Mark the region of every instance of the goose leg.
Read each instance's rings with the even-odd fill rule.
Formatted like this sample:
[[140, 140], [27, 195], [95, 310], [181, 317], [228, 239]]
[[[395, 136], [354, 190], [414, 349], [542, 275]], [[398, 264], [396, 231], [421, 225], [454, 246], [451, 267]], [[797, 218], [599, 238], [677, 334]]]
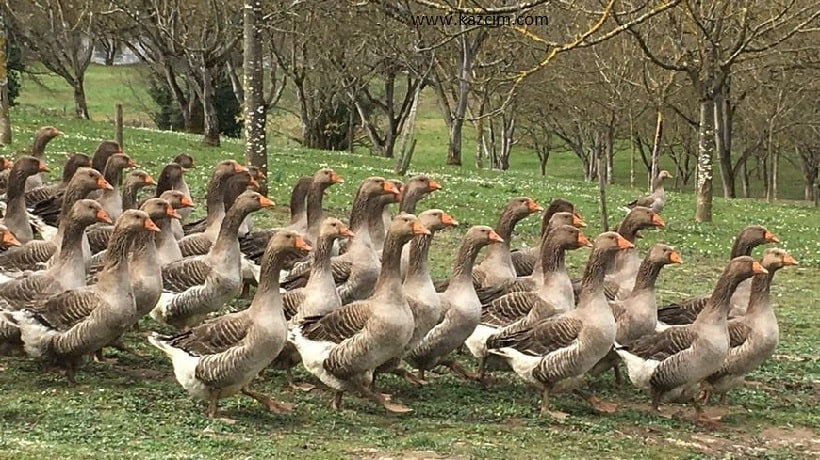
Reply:
[[619, 363], [616, 363], [613, 365], [614, 381], [615, 388], [619, 390], [623, 388], [623, 377]]
[[210, 419], [220, 420], [226, 423], [231, 424], [236, 423], [236, 420], [232, 419], [221, 414], [218, 408], [218, 395], [214, 394], [209, 397], [207, 413], [207, 417]]
[[307, 383], [297, 383], [294, 381], [294, 377], [291, 369], [289, 367], [286, 371], [286, 377], [288, 385], [291, 389], [302, 391], [305, 392], [309, 392], [316, 388], [315, 386]]
[[294, 405], [286, 403], [280, 403], [275, 401], [267, 395], [251, 390], [247, 385], [241, 389], [242, 393], [252, 398], [261, 404], [269, 411], [273, 413], [282, 415], [291, 413]]
[[720, 395], [719, 404], [722, 405], [728, 405], [728, 393], [723, 393]]
[[659, 392], [652, 391], [652, 410], [655, 414], [659, 416], [667, 419], [671, 419], [671, 415], [662, 412], [660, 406], [662, 394]]
[[342, 391], [337, 391], [334, 393], [334, 397], [332, 403], [332, 408], [336, 411], [338, 412], [342, 410], [342, 399], [344, 392]]
[[[414, 385], [424, 386], [430, 384], [421, 377], [417, 377], [404, 369], [400, 368], [397, 368], [392, 371], [395, 375], [402, 377], [407, 383]], [[375, 381], [375, 375], [374, 378]]]
[[699, 423], [709, 427], [714, 427], [718, 426], [721, 419], [720, 415], [716, 417], [711, 417], [705, 412], [703, 407], [698, 399], [694, 399], [693, 402], [695, 407], [698, 424]]
[[365, 397], [381, 405], [390, 412], [399, 414], [411, 412], [413, 409], [401, 404], [392, 402], [386, 395], [372, 391], [364, 385], [359, 385], [359, 392]]
[[594, 395], [586, 391], [578, 389], [573, 392], [578, 395], [588, 402], [596, 412], [601, 413], [608, 414], [615, 413], [618, 407], [616, 403], [607, 402], [600, 399]]
[[454, 359], [449, 359], [440, 362], [440, 364], [448, 367], [455, 373], [463, 378], [471, 380], [480, 381], [479, 375], [473, 372], [467, 370], [461, 363]]
[[550, 388], [544, 388], [541, 393], [540, 410], [540, 417], [548, 416], [558, 420], [564, 420], [570, 415], [564, 412], [556, 411], [551, 411], [549, 407], [550, 405]]

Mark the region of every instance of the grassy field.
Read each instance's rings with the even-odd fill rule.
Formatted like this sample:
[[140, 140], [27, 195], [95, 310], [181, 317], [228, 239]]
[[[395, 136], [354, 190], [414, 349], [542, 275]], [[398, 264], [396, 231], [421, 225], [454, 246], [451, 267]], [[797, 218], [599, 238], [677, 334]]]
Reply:
[[[40, 365], [28, 359], [0, 359], [0, 458], [237, 458], [568, 458], [591, 457], [626, 458], [790, 458], [820, 455], [820, 366], [818, 362], [820, 245], [815, 232], [820, 226], [820, 211], [800, 203], [784, 202], [774, 206], [758, 200], [715, 200], [715, 223], [693, 223], [694, 197], [687, 193], [672, 193], [664, 215], [668, 227], [658, 232], [646, 232], [640, 248], [662, 241], [679, 248], [685, 264], [664, 269], [659, 284], [661, 303], [709, 291], [727, 258], [733, 238], [746, 224], [761, 223], [776, 233], [801, 265], [784, 269], [775, 277], [774, 295], [782, 339], [776, 355], [750, 376], [747, 387], [730, 394], [730, 405], [713, 409], [725, 417], [720, 429], [705, 429], [692, 422], [692, 408], [679, 406], [680, 416], [668, 421], [648, 414], [648, 398], [629, 388], [615, 392], [608, 376], [589, 382], [594, 392], [621, 405], [617, 415], [598, 416], [573, 395], [556, 398], [555, 407], [572, 415], [563, 422], [540, 419], [537, 414], [538, 393], [512, 375], [499, 375], [502, 382], [486, 390], [448, 374], [433, 377], [433, 384], [419, 389], [387, 376], [384, 389], [416, 410], [405, 416], [391, 416], [365, 402], [349, 397], [344, 413], [331, 412], [329, 392], [296, 393], [287, 389], [282, 374], [270, 370], [255, 386], [297, 406], [289, 416], [268, 415], [251, 399], [236, 397], [225, 400], [222, 408], [239, 422], [234, 425], [205, 419], [203, 403], [191, 400], [174, 381], [170, 363], [147, 345], [141, 333], [132, 333], [128, 341], [149, 357], [115, 354], [117, 364], [89, 363], [78, 376], [79, 387], [69, 388], [61, 376], [42, 372]], [[589, 223], [588, 236], [600, 232], [596, 186], [580, 181], [570, 155], [558, 156], [547, 179], [539, 177], [526, 158], [514, 161], [514, 170], [505, 172], [441, 166], [447, 136], [431, 111], [426, 111], [413, 173], [425, 171], [445, 186], [422, 203], [420, 208], [440, 207], [462, 222], [461, 228], [438, 235], [431, 256], [435, 278], [446, 275], [463, 231], [473, 224], [494, 224], [499, 210], [510, 197], [527, 194], [543, 204], [560, 195], [574, 201]], [[47, 158], [56, 179], [65, 151], [92, 151], [100, 140], [114, 135], [108, 117], [116, 100], [123, 101], [135, 125], [144, 115], [136, 95], [124, 82], [135, 81], [133, 72], [93, 67], [89, 74], [88, 93], [93, 123], [63, 117], [62, 106], [70, 111], [71, 93], [44, 76], [45, 88], [25, 85], [20, 107], [14, 110], [14, 143], [0, 152], [7, 157], [28, 147], [33, 130], [51, 123], [67, 133], [49, 146]], [[332, 189], [326, 201], [330, 214], [346, 216], [358, 181], [373, 174], [391, 177], [392, 162], [364, 154], [310, 151], [274, 138], [271, 153], [271, 196], [279, 206], [255, 217], [261, 226], [286, 222], [289, 189], [298, 177], [330, 164], [347, 180]], [[204, 148], [194, 136], [127, 127], [124, 149], [145, 169], [154, 174], [179, 151], [190, 151], [201, 165], [189, 178], [200, 216], [204, 211], [204, 187], [211, 165], [222, 158], [242, 158], [242, 141], [226, 139], [221, 148]], [[617, 185], [607, 188], [613, 224], [622, 216], [616, 205], [629, 201], [639, 190]], [[533, 216], [519, 224], [514, 246], [534, 244], [539, 222]], [[572, 273], [579, 273], [588, 251], [573, 252], [567, 262]], [[143, 332], [157, 327], [145, 319]]]

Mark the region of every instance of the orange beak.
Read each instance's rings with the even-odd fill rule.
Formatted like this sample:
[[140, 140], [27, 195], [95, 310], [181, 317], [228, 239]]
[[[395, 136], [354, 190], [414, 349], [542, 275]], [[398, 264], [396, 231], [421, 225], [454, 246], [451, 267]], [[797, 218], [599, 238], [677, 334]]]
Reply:
[[99, 221], [109, 224], [112, 224], [113, 222], [112, 220], [105, 210], [101, 209], [97, 212], [96, 216]]
[[331, 179], [332, 183], [343, 183], [345, 182], [343, 178], [340, 176], [334, 171], [335, 172], [331, 172]]
[[579, 232], [577, 241], [580, 247], [592, 247], [593, 245], [592, 243], [584, 233], [580, 232]]
[[257, 170], [256, 178], [260, 179], [264, 179], [265, 177], [265, 176], [261, 169], [259, 170]]
[[673, 251], [670, 255], [668, 260], [672, 263], [674, 263], [678, 264], [683, 263], [682, 259], [680, 255], [677, 251]]
[[572, 225], [578, 228], [583, 228], [587, 226], [585, 222], [576, 214], [573, 214], [573, 218]]
[[429, 189], [431, 192], [434, 191], [442, 189], [442, 185], [437, 182], [433, 180], [430, 180], [429, 183]]
[[133, 160], [134, 159], [129, 159], [128, 162], [128, 166], [133, 168], [138, 166], [137, 165]]
[[579, 220], [583, 220], [583, 219], [582, 215], [578, 212], [574, 210], [572, 212], [573, 216], [579, 219]]
[[351, 238], [355, 236], [354, 232], [349, 228], [344, 226], [342, 226], [339, 230], [339, 234], [346, 237]]
[[656, 213], [653, 212], [652, 216], [651, 221], [655, 226], [660, 227], [665, 227], [665, 223], [661, 217]]
[[97, 181], [97, 184], [100, 189], [113, 190], [113, 187], [104, 177], [100, 176]]
[[274, 206], [274, 202], [268, 198], [264, 196], [260, 196], [259, 201], [260, 204], [262, 208], [270, 207]]
[[55, 136], [59, 136], [64, 135], [64, 132], [61, 131], [57, 129], [56, 128], [53, 132], [54, 137]]
[[489, 234], [489, 240], [494, 243], [502, 243], [505, 241], [504, 240], [495, 230], [491, 230]]
[[795, 258], [792, 256], [787, 254], [784, 258], [783, 261], [784, 265], [789, 266], [799, 265]]
[[418, 222], [414, 222], [413, 225], [413, 234], [418, 235], [430, 235], [431, 231]]
[[187, 196], [183, 196], [180, 201], [181, 205], [184, 207], [194, 207], [194, 204], [192, 200]]
[[630, 242], [624, 238], [620, 235], [618, 235], [618, 237], [617, 244], [619, 249], [630, 249], [635, 247], [633, 243]]
[[302, 236], [297, 236], [296, 239], [295, 244], [296, 248], [306, 251], [308, 251], [312, 250], [312, 247], [306, 242]]
[[458, 226], [459, 224], [452, 216], [446, 213], [443, 213], [442, 216], [441, 220], [444, 225], [449, 226]]
[[237, 163], [235, 163], [234, 166], [234, 172], [239, 173], [247, 171], [249, 171], [248, 168]]
[[180, 167], [181, 172], [184, 173], [188, 171], [189, 169], [190, 168]]
[[534, 200], [530, 200], [528, 203], [528, 208], [530, 212], [531, 213], [544, 211], [544, 208], [538, 204]]
[[385, 193], [391, 193], [395, 195], [400, 195], [401, 192], [400, 192], [392, 182], [386, 181], [384, 183], [383, 189]]
[[780, 243], [780, 241], [778, 237], [769, 231], [767, 229], [765, 233], [764, 232], [764, 237], [767, 242], [774, 243]]
[[121, 147], [118, 146], [116, 151], [113, 153], [118, 154], [122, 154], [124, 153]]
[[6, 160], [6, 167], [7, 169], [13, 167], [14, 163], [14, 162], [10, 160]]
[[39, 162], [39, 168], [38, 166], [39, 171], [44, 172], [49, 172], [50, 170], [47, 165], [43, 162]]
[[249, 184], [254, 187], [259, 187], [259, 183], [252, 177], [250, 178], [250, 182]]
[[156, 232], [160, 232], [161, 231], [153, 221], [149, 218], [147, 218], [144, 223], [144, 228], [148, 230]]
[[173, 207], [169, 206], [166, 209], [166, 215], [172, 218], [179, 219], [183, 217], [175, 211]]
[[2, 241], [4, 242], [6, 246], [20, 246], [22, 245], [18, 239], [14, 236], [12, 232], [8, 231], [7, 231], [3, 233]]
[[768, 274], [769, 272], [757, 261], [753, 261], [752, 269], [755, 274]]
[[152, 176], [148, 175], [147, 175], [145, 180], [146, 184], [151, 185], [156, 185], [156, 181], [155, 180]]

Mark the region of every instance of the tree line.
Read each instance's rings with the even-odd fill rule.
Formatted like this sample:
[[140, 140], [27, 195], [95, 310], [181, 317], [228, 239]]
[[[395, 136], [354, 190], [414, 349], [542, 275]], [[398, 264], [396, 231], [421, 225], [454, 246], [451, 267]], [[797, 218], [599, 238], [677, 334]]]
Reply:
[[[149, 65], [153, 94], [165, 111], [160, 125], [202, 134], [206, 145], [220, 145], [220, 136], [245, 132], [249, 161], [266, 167], [265, 140], [267, 114], [273, 110], [289, 113], [299, 121], [299, 133], [282, 133], [310, 148], [342, 151], [362, 142], [379, 155], [394, 159], [400, 174], [411, 164], [420, 91], [433, 94], [450, 140], [441, 160], [454, 167], [473, 160], [480, 167], [508, 169], [512, 151], [537, 155], [542, 175], [547, 173], [550, 155], [560, 148], [577, 155], [586, 179], [613, 182], [613, 157], [628, 150], [642, 181], [657, 174], [661, 157], [669, 158], [680, 185], [696, 189], [698, 221], [710, 221], [713, 181], [720, 180], [725, 198], [749, 196], [752, 178], [761, 178], [769, 200], [778, 197], [778, 170], [785, 160], [801, 172], [806, 201], [820, 197], [819, 93], [820, 1], [694, 0], [521, 1], [486, 0], [470, 3], [447, 0], [368, 0], [345, 2], [290, 0], [75, 0], [69, 7], [62, 0], [10, 0], [2, 6], [8, 36], [74, 89], [75, 116], [89, 119], [83, 80], [95, 49], [104, 51], [110, 63], [120, 50], [128, 48]], [[501, 24], [419, 20], [447, 16], [546, 17], [549, 21], [507, 21]], [[474, 136], [476, 151], [465, 152], [464, 136]], [[235, 124], [239, 108], [244, 108], [244, 124]]]

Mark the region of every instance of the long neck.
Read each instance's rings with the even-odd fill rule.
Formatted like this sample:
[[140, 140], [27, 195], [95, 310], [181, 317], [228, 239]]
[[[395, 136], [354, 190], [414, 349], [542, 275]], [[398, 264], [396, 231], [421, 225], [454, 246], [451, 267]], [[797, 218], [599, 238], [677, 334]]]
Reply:
[[62, 219], [59, 227], [62, 231], [62, 237], [58, 254], [54, 266], [63, 266], [75, 264], [84, 264], [82, 245], [82, 239], [87, 226], [72, 218]]
[[39, 159], [43, 159], [46, 146], [51, 140], [51, 138], [46, 136], [36, 136], [33, 142], [31, 153], [32, 156]]
[[211, 253], [222, 254], [234, 247], [238, 247], [238, 231], [244, 219], [249, 213], [233, 205], [231, 209], [222, 221], [218, 235], [214, 244], [211, 249]]
[[731, 252], [731, 259], [738, 257], [743, 256], [751, 256], [752, 251], [756, 245], [754, 242], [747, 238], [743, 232], [736, 239], [733, 245]]
[[124, 186], [123, 192], [123, 209], [132, 209], [136, 207], [137, 201], [137, 196], [143, 184], [137, 183], [129, 183]]
[[277, 248], [273, 248], [264, 255], [261, 265], [259, 283], [253, 300], [249, 308], [253, 311], [261, 310], [271, 306], [282, 308], [282, 297], [279, 289], [280, 283], [280, 273], [285, 267], [288, 261], [287, 253]]
[[209, 182], [206, 194], [206, 217], [205, 224], [206, 228], [217, 223], [221, 219], [225, 216], [225, 208], [223, 198], [223, 194], [222, 177], [215, 177]]
[[551, 240], [547, 239], [547, 241], [542, 243], [540, 251], [541, 271], [545, 282], [552, 274], [565, 269], [566, 248], [561, 245], [554, 244]]
[[302, 217], [306, 215], [306, 194], [301, 179], [292, 191], [290, 202], [290, 223], [293, 224], [302, 219]]
[[663, 266], [662, 264], [657, 263], [644, 259], [640, 265], [632, 292], [635, 292], [655, 289], [657, 279]]
[[313, 264], [311, 268], [311, 277], [317, 276], [321, 273], [325, 273], [330, 271], [332, 266], [331, 259], [336, 238], [328, 235], [320, 236], [320, 237], [313, 255]]
[[128, 233], [119, 229], [115, 229], [109, 242], [105, 257], [105, 264], [103, 269], [99, 276], [97, 286], [104, 288], [119, 289], [119, 287], [128, 283], [129, 273], [128, 275], [129, 266], [127, 254], [131, 248], [134, 237]]
[[[592, 253], [585, 268], [582, 280], [582, 290], [581, 295], [587, 297], [599, 294], [603, 294], [604, 286], [604, 281], [606, 273], [606, 266], [610, 259], [614, 257], [614, 253], [597, 249], [593, 249]], [[582, 304], [579, 301], [579, 306]]]
[[664, 190], [664, 178], [663, 178], [659, 176], [654, 179], [653, 188], [653, 192], [663, 192]]
[[502, 244], [506, 248], [510, 248], [510, 242], [514, 228], [517, 222], [511, 210], [507, 209], [501, 214], [495, 230], [504, 241]]
[[104, 177], [114, 188], [116, 190], [120, 184], [123, 168], [111, 165], [105, 167]]
[[431, 246], [433, 238], [433, 235], [418, 235], [413, 238], [410, 243], [409, 256], [409, 263], [406, 275], [408, 279], [413, 276], [417, 276], [429, 273], [429, 250]]
[[480, 247], [470, 240], [466, 240], [461, 245], [457, 254], [453, 269], [451, 280], [451, 286], [454, 281], [460, 281], [472, 283], [473, 268], [480, 249]]
[[370, 201], [368, 196], [364, 193], [360, 192], [355, 199], [352, 207], [349, 221], [350, 227], [357, 235], [363, 231], [368, 231], [368, 205]]
[[755, 312], [768, 307], [771, 305], [770, 296], [770, 288], [776, 269], [772, 268], [768, 268], [768, 274], [758, 274], [754, 275], [751, 285], [749, 302], [746, 314], [748, 315]]
[[[141, 232], [141, 234], [133, 240], [133, 251], [132, 268], [146, 268], [144, 269], [158, 268], [157, 255], [157, 248], [156, 243], [160, 235], [153, 232]], [[164, 221], [168, 219], [154, 219], [155, 223], [159, 220]]]
[[[17, 211], [25, 211], [25, 195], [26, 177], [21, 170], [12, 170], [8, 181], [7, 196], [7, 205]], [[7, 212], [12, 210], [10, 208]]]
[[84, 198], [93, 190], [85, 187], [68, 187], [65, 192], [63, 196], [61, 210], [61, 215], [68, 215], [76, 202]]
[[405, 213], [411, 214], [415, 214], [417, 205], [421, 198], [424, 196], [425, 192], [423, 188], [415, 187], [407, 187], [408, 189], [403, 196], [399, 206], [399, 211]]
[[712, 321], [721, 319], [725, 320], [728, 316], [729, 311], [731, 307], [731, 298], [735, 290], [742, 280], [725, 272], [719, 279], [711, 295], [710, 300], [706, 308], [699, 314], [698, 319], [705, 318], [703, 321]]
[[314, 229], [321, 223], [323, 215], [323, 208], [324, 184], [318, 183], [313, 183], [308, 194], [306, 202], [306, 209], [307, 229]]
[[381, 271], [377, 282], [374, 288], [374, 295], [381, 294], [402, 293], [401, 264], [401, 254], [403, 245], [407, 240], [403, 241], [400, 235], [389, 232], [383, 250]]
[[634, 243], [637, 238], [637, 234], [640, 229], [640, 225], [636, 219], [631, 218], [633, 214], [629, 213], [623, 221], [618, 227], [617, 232], [625, 239], [630, 242]]

